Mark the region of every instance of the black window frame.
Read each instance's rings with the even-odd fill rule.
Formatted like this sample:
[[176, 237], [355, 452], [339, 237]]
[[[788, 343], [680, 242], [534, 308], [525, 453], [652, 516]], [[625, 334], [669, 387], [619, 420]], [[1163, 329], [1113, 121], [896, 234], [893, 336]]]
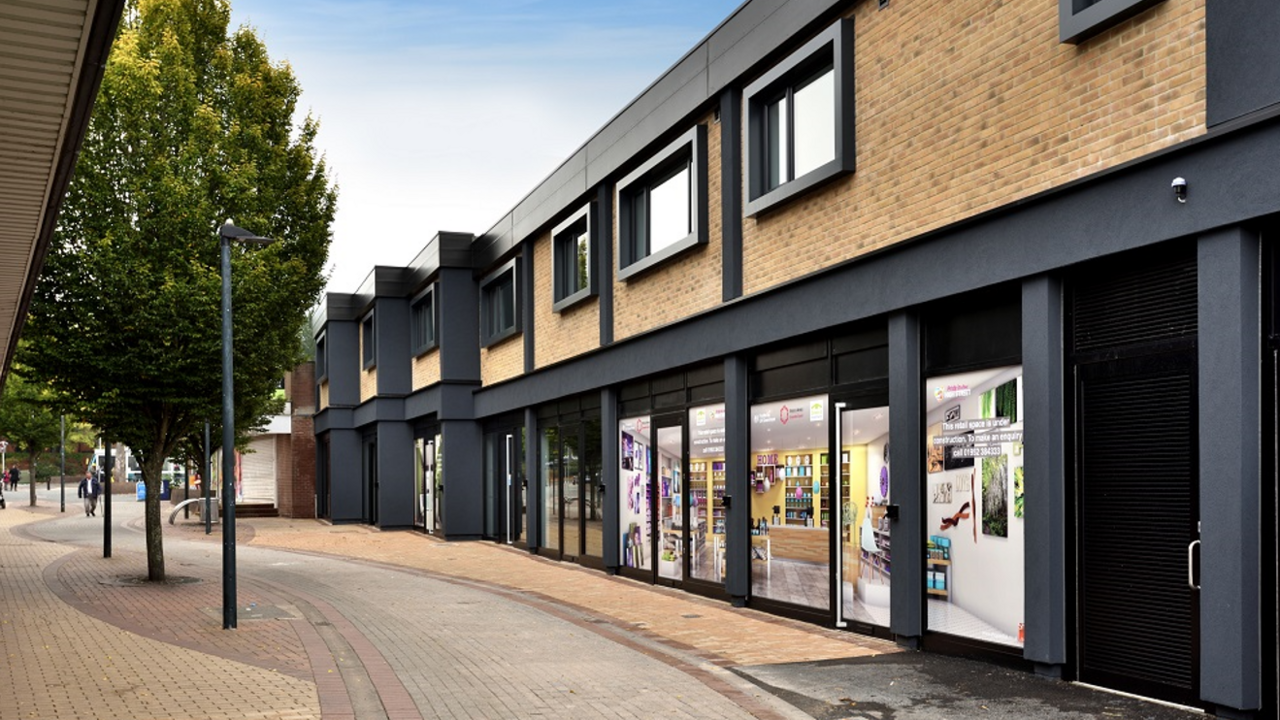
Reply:
[[[439, 309], [436, 300], [436, 287], [433, 282], [412, 299], [410, 309], [410, 340], [414, 358], [420, 356], [438, 347]], [[429, 304], [428, 326], [430, 331], [427, 337], [424, 336], [420, 313], [422, 308]]]
[[363, 369], [368, 370], [375, 368], [377, 364], [375, 311], [371, 311], [361, 319], [361, 331], [362, 365]]
[[[520, 258], [516, 257], [508, 261], [485, 277], [480, 281], [480, 323], [481, 347], [486, 348], [521, 333], [522, 329], [521, 314], [522, 303], [520, 269]], [[509, 277], [511, 285], [512, 306], [511, 311], [512, 322], [510, 326], [502, 328], [493, 328], [491, 308], [493, 300], [491, 296], [493, 290], [505, 284]]]
[[[853, 20], [841, 19], [817, 35], [745, 88], [743, 94], [746, 119], [744, 190], [744, 217], [754, 217], [790, 199], [837, 178], [854, 172], [856, 166]], [[776, 188], [768, 189], [768, 107], [782, 97], [793, 97], [796, 88], [802, 88], [825, 72], [829, 66], [833, 73], [836, 96], [834, 105], [835, 153], [831, 160], [798, 177], [782, 181]], [[789, 122], [786, 143], [793, 148], [794, 122]], [[794, 162], [794, 153], [788, 153], [790, 162]], [[789, 115], [792, 103], [788, 102]]]
[[[620, 280], [628, 280], [708, 242], [707, 177], [707, 157], [706, 126], [699, 124], [684, 133], [618, 182], [616, 188], [616, 203], [618, 210], [617, 275]], [[651, 190], [685, 169], [689, 172], [690, 234], [656, 252], [650, 252], [647, 225], [649, 197]]]
[[[552, 268], [553, 312], [560, 313], [598, 294], [598, 284], [594, 265], [597, 254], [596, 241], [596, 214], [589, 203], [571, 215], [552, 230]], [[569, 276], [566, 263], [570, 261], [566, 246], [572, 246], [572, 262], [577, 265], [577, 240], [584, 233], [587, 238], [587, 253], [586, 276], [582, 287], [570, 290], [567, 283]]]
[[1060, 43], [1078, 44], [1164, 1], [1159, 0], [1059, 0]]

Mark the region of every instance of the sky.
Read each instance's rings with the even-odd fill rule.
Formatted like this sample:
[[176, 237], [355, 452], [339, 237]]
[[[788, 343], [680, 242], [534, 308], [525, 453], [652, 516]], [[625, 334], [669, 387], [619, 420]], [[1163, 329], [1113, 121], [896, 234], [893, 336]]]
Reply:
[[733, 12], [743, 0], [232, 0], [232, 26], [253, 26], [274, 61], [289, 63], [302, 89], [299, 113], [317, 116], [321, 125], [316, 143], [339, 190], [329, 264], [329, 292], [354, 293], [375, 265], [406, 266], [437, 231], [486, 232], [608, 121]]

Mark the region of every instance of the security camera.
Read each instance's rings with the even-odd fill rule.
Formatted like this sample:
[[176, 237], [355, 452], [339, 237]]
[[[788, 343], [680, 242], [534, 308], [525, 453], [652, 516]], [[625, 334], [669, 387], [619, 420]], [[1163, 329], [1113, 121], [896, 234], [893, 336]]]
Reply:
[[1181, 177], [1176, 177], [1172, 182], [1171, 186], [1177, 200], [1181, 203], [1185, 203], [1187, 195], [1187, 181]]

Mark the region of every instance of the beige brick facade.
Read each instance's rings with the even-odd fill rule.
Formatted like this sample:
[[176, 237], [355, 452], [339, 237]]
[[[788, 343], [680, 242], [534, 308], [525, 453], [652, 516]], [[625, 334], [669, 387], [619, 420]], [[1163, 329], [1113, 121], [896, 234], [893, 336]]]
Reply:
[[414, 358], [412, 364], [412, 388], [414, 392], [439, 382], [441, 377], [440, 362], [440, 351], [438, 347]]
[[481, 373], [482, 385], [489, 385], [516, 377], [523, 373], [524, 363], [524, 346], [523, 335], [519, 334], [489, 347], [481, 349]]
[[[853, 12], [855, 28], [857, 172], [744, 224], [744, 291], [750, 294], [1139, 157], [1205, 133], [1205, 41], [1203, 0], [1168, 0], [1081, 45], [1059, 44], [1057, 6], [1048, 0], [1010, 0], [981, 4], [939, 1], [895, 4], [881, 13], [875, 3], [860, 3]], [[680, 303], [683, 315], [698, 304]]]
[[[718, 306], [722, 300], [722, 242], [720, 148], [721, 144], [721, 126], [709, 114], [699, 122], [708, 125], [707, 140], [708, 189], [706, 201], [708, 209], [708, 244], [626, 282], [614, 282], [614, 339], [621, 340]], [[617, 237], [617, 211], [615, 207], [614, 237]]]
[[551, 235], [548, 231], [534, 242], [534, 268], [535, 366], [540, 368], [599, 347], [599, 298], [591, 297], [560, 313], [555, 313], [552, 308], [554, 302], [553, 285], [553, 256]]

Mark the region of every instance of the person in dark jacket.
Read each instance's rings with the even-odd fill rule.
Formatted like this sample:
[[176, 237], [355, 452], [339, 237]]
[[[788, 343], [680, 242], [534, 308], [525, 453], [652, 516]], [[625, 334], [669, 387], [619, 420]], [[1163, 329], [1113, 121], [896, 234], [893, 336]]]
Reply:
[[9, 481], [10, 489], [16, 492], [20, 477], [20, 472], [18, 467], [16, 464], [9, 470]]
[[84, 478], [80, 482], [77, 492], [77, 496], [83, 499], [86, 516], [95, 516], [98, 498], [101, 492], [101, 484], [96, 474], [91, 469], [86, 471]]

